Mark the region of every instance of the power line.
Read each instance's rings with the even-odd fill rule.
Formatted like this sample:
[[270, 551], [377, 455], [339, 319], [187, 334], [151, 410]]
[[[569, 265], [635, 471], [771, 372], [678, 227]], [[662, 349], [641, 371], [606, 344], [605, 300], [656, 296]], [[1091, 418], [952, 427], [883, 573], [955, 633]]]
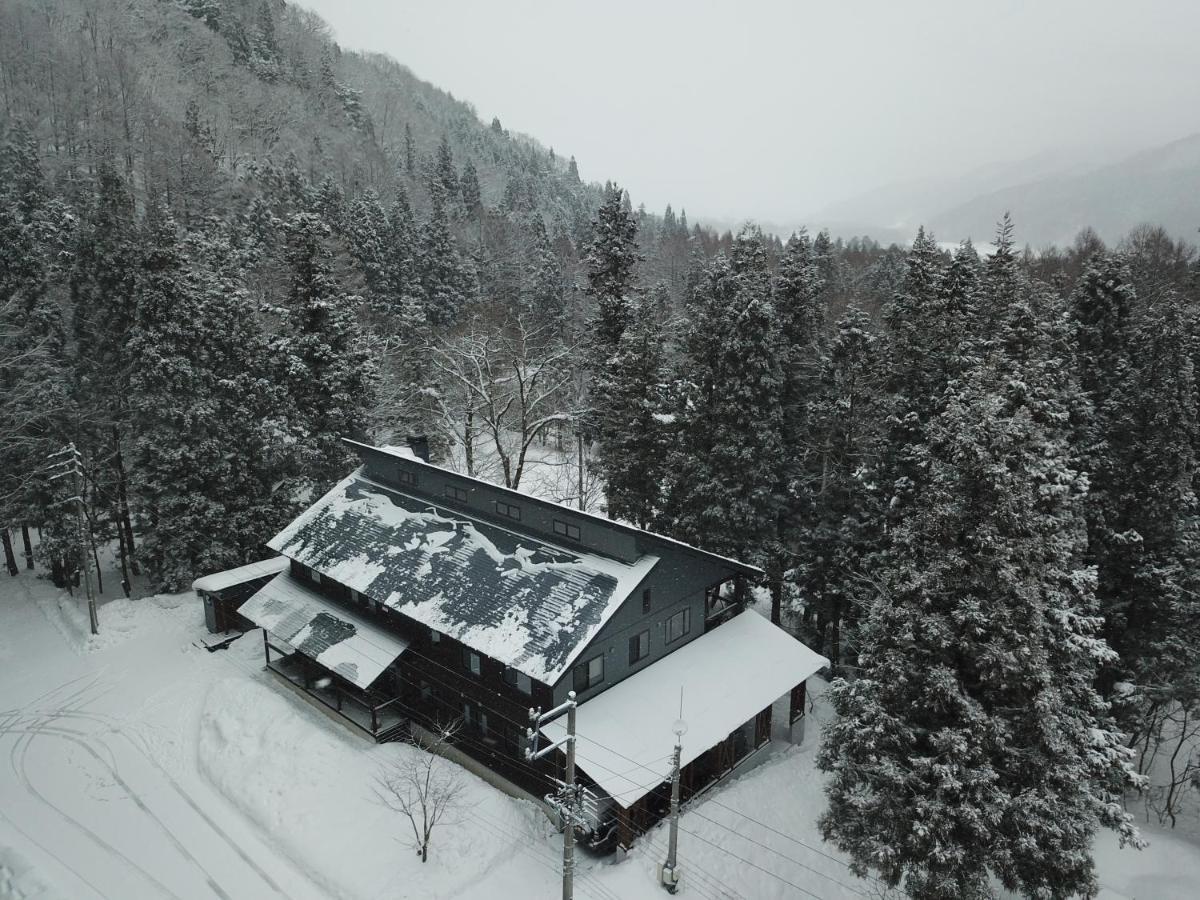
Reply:
[[681, 828], [684, 832], [698, 839], [744, 864], [761, 871], [787, 885], [816, 900], [825, 900], [819, 896], [770, 870], [763, 867], [694, 832]]
[[697, 810], [690, 811], [698, 817], [764, 849], [769, 851], [794, 864], [859, 896], [867, 896], [864, 892], [800, 861], [767, 844], [761, 842], [726, 825], [704, 815]]

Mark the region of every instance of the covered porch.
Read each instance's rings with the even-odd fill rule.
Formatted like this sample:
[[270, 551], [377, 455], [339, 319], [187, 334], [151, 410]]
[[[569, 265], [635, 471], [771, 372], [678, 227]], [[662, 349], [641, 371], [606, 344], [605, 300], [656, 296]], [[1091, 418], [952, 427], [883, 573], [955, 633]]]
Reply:
[[[610, 806], [609, 815], [615, 819], [617, 842], [628, 848], [634, 837], [662, 818], [668, 808], [675, 721], [681, 718], [687, 726], [681, 740], [681, 799], [689, 799], [738, 770], [769, 743], [772, 733], [772, 707], [786, 696], [791, 740], [803, 734], [795, 727], [803, 713], [805, 680], [827, 665], [828, 661], [753, 611], [743, 611], [649, 668], [628, 678], [577, 708], [577, 765]], [[564, 735], [561, 718], [541, 729], [552, 741]]]
[[311, 589], [284, 571], [243, 604], [238, 612], [263, 629], [265, 666], [297, 691], [338, 717], [354, 729], [380, 743], [405, 736], [408, 725], [393, 664], [409, 645], [407, 641]]

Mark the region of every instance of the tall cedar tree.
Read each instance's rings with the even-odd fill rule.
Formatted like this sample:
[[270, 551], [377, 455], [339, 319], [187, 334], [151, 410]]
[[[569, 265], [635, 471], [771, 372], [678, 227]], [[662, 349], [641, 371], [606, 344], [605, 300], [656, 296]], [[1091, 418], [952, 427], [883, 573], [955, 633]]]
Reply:
[[761, 564], [777, 535], [782, 499], [777, 491], [786, 462], [783, 434], [781, 339], [779, 323], [772, 297], [769, 264], [762, 233], [747, 227], [735, 240], [730, 257], [718, 256], [698, 290], [680, 364], [681, 394], [675, 444], [668, 460], [668, 485], [664, 517], [669, 533], [710, 550]]
[[795, 580], [800, 593], [806, 633], [816, 648], [830, 659], [836, 672], [844, 658], [854, 659], [854, 631], [867, 601], [863, 575], [870, 570], [870, 559], [880, 544], [881, 496], [876, 484], [879, 447], [878, 423], [881, 417], [882, 343], [865, 311], [851, 306], [839, 321], [822, 362], [821, 385], [813, 400], [810, 414], [811, 432], [808, 438], [815, 446], [819, 465], [812, 519], [805, 522], [797, 538]]
[[[594, 303], [593, 322], [587, 352], [590, 374], [588, 412], [583, 416], [582, 431], [594, 437], [601, 421], [609, 417], [610, 367], [622, 334], [632, 321], [634, 305], [634, 268], [641, 258], [637, 248], [637, 224], [633, 217], [623, 206], [620, 188], [609, 184], [592, 227], [592, 235], [584, 261], [588, 281], [584, 290]], [[598, 453], [608, 452], [601, 446]]]
[[811, 413], [820, 392], [824, 343], [824, 312], [821, 277], [808, 236], [802, 233], [789, 239], [780, 260], [774, 286], [775, 305], [779, 317], [783, 356], [782, 411], [782, 438], [788, 451], [789, 465], [782, 473], [777, 492], [788, 499], [781, 509], [778, 542], [769, 557], [767, 570], [772, 598], [772, 621], [779, 623], [781, 619], [784, 574], [797, 561], [796, 547], [803, 531], [812, 525], [822, 481], [822, 462], [818, 447], [813, 441]]
[[597, 465], [605, 481], [608, 512], [613, 517], [633, 522], [643, 528], [649, 527], [660, 508], [667, 445], [667, 428], [671, 423], [669, 412], [668, 369], [666, 358], [667, 333], [660, 317], [647, 307], [654, 301], [648, 297], [635, 308], [633, 321], [625, 330], [609, 363], [607, 402], [599, 421], [599, 442], [602, 449]]
[[248, 299], [232, 280], [206, 268], [233, 254], [221, 238], [193, 236], [187, 247], [180, 244], [170, 215], [152, 208], [143, 229], [144, 254], [136, 288], [136, 317], [129, 348], [139, 362], [131, 376], [130, 403], [135, 431], [133, 485], [146, 513], [147, 531], [143, 554], [157, 588], [179, 591], [199, 575], [257, 559], [264, 525], [281, 523], [289, 508], [274, 487], [285, 474], [287, 404], [285, 394], [268, 378], [269, 352]]
[[851, 855], [856, 872], [875, 871], [921, 900], [960, 900], [993, 896], [989, 878], [1029, 897], [1064, 898], [1099, 890], [1090, 851], [1098, 824], [1118, 830], [1123, 842], [1139, 840], [1120, 799], [1130, 780], [1122, 738], [1094, 686], [1097, 669], [1114, 655], [1098, 633], [1093, 571], [1081, 565], [1086, 538], [1082, 503], [1088, 483], [1071, 458], [1070, 413], [1077, 391], [1058, 306], [1021, 281], [1008, 243], [1002, 240], [983, 289], [1001, 325], [985, 359], [951, 386], [947, 405], [928, 424], [927, 476], [897, 528], [863, 635], [860, 678], [836, 682], [832, 694], [839, 717], [827, 730], [818, 765], [832, 776], [827, 788], [830, 806], [820, 821], [824, 836]]
[[78, 233], [70, 282], [76, 350], [76, 404], [91, 414], [75, 438], [82, 448], [92, 450], [91, 456], [108, 459], [111, 463], [90, 473], [104, 505], [114, 509], [128, 549], [134, 547], [125, 459], [130, 438], [129, 381], [135, 363], [127, 341], [135, 319], [134, 292], [139, 263], [133, 200], [127, 187], [106, 157], [98, 165], [94, 199]]
[[1179, 693], [1189, 694], [1198, 671], [1193, 648], [1198, 614], [1198, 506], [1193, 484], [1196, 477], [1197, 393], [1181, 299], [1169, 290], [1151, 308], [1134, 317], [1137, 299], [1124, 258], [1111, 255], [1095, 257], [1070, 299], [1080, 351], [1080, 378], [1089, 388], [1092, 413], [1077, 435], [1090, 460], [1093, 497], [1089, 509], [1090, 555], [1099, 572], [1099, 594], [1108, 639], [1122, 660], [1102, 682], [1108, 686], [1119, 680], [1136, 688], [1116, 693], [1125, 726], [1140, 733], [1144, 716]]
[[417, 256], [417, 268], [424, 299], [426, 316], [431, 325], [446, 326], [457, 320], [463, 308], [474, 298], [474, 277], [459, 255], [449, 223], [445, 190], [435, 185], [432, 196], [433, 203], [430, 218], [422, 229]]
[[307, 473], [319, 483], [326, 483], [344, 474], [351, 460], [341, 438], [364, 438], [367, 412], [371, 408], [376, 382], [376, 367], [366, 347], [354, 313], [359, 298], [344, 293], [331, 274], [328, 228], [314, 215], [301, 212], [288, 221], [288, 256], [293, 278], [288, 300], [290, 332], [283, 340], [281, 348], [290, 360], [289, 385], [307, 435], [305, 452]]

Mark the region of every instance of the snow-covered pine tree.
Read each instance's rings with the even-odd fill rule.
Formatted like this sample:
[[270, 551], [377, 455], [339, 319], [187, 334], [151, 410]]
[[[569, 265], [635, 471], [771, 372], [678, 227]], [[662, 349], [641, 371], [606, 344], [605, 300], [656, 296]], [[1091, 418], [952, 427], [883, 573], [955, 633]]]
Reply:
[[768, 557], [768, 576], [772, 598], [772, 621], [781, 622], [784, 576], [795, 560], [795, 546], [804, 531], [813, 525], [817, 498], [821, 490], [822, 475], [819, 448], [812, 440], [811, 410], [820, 393], [825, 336], [821, 278], [807, 233], [790, 237], [779, 262], [774, 283], [774, 302], [780, 325], [783, 382], [781, 387], [782, 421], [782, 438], [788, 454], [788, 464], [777, 487], [778, 494], [786, 499], [781, 509], [778, 541]]
[[365, 298], [373, 310], [386, 311], [394, 301], [389, 271], [393, 264], [392, 251], [390, 245], [391, 227], [378, 195], [373, 189], [368, 188], [349, 205], [345, 228], [346, 245], [363, 275]]
[[863, 633], [858, 680], [834, 684], [833, 700], [839, 716], [826, 733], [818, 765], [829, 774], [829, 808], [820, 821], [825, 837], [850, 854], [857, 872], [872, 870], [921, 900], [960, 900], [993, 896], [990, 878], [1030, 897], [1059, 898], [1093, 894], [1098, 889], [1091, 853], [1094, 831], [1101, 825], [1117, 830], [1123, 842], [1138, 840], [1120, 798], [1130, 779], [1122, 737], [1094, 686], [1098, 668], [1114, 656], [1099, 634], [1093, 571], [1083, 566], [1086, 532], [1082, 502], [1088, 485], [1070, 449], [1070, 414], [1078, 394], [1055, 302], [1022, 281], [1011, 254], [989, 268], [984, 289], [1001, 325], [986, 359], [951, 385], [947, 404], [927, 426], [926, 478], [894, 533]]
[[1096, 257], [1070, 300], [1079, 343], [1081, 380], [1090, 386], [1091, 415], [1083, 419], [1076, 437], [1087, 450], [1095, 501], [1089, 506], [1090, 557], [1098, 567], [1098, 589], [1107, 640], [1119, 654], [1121, 662], [1106, 673], [1106, 688], [1119, 681], [1136, 688], [1114, 694], [1124, 725], [1137, 735], [1143, 733], [1149, 715], [1189, 688], [1200, 675], [1191, 642], [1200, 619], [1198, 564], [1200, 511], [1195, 492], [1197, 472], [1197, 396], [1190, 337], [1180, 297], [1168, 290], [1152, 307], [1132, 316], [1137, 300], [1121, 256]]
[[292, 217], [287, 224], [289, 261], [293, 278], [288, 299], [289, 332], [277, 348], [290, 358], [289, 387], [307, 436], [305, 450], [306, 473], [322, 484], [344, 474], [350, 457], [341, 441], [341, 437], [363, 438], [376, 380], [376, 365], [367, 350], [354, 311], [359, 299], [344, 293], [330, 272], [329, 230], [317, 216], [303, 212]]
[[472, 160], [468, 160], [463, 169], [459, 182], [462, 200], [467, 211], [473, 214], [480, 210], [482, 203], [481, 190], [476, 168]]
[[780, 397], [783, 382], [780, 327], [772, 296], [768, 258], [761, 232], [748, 226], [736, 237], [730, 257], [717, 256], [697, 291], [678, 369], [681, 386], [676, 443], [667, 461], [667, 486], [663, 522], [668, 532], [705, 548], [760, 564], [777, 536], [778, 517], [783, 501], [778, 492], [786, 459], [782, 437], [783, 413]]
[[598, 423], [598, 444], [597, 467], [603, 476], [609, 515], [647, 528], [656, 517], [661, 506], [664, 472], [669, 433], [674, 423], [669, 398], [667, 352], [668, 337], [663, 318], [653, 307], [654, 301], [648, 296], [635, 306], [632, 322], [626, 327], [608, 364], [606, 402], [603, 414]]
[[887, 326], [887, 357], [884, 389], [890, 401], [881, 472], [890, 493], [889, 509], [894, 520], [920, 489], [926, 466], [927, 427], [942, 407], [946, 385], [941, 358], [958, 350], [938, 343], [938, 335], [947, 328], [940, 320], [946, 303], [941, 283], [945, 263], [933, 237], [921, 228], [906, 261], [906, 271], [901, 287], [884, 311], [884, 320]]
[[561, 319], [564, 313], [564, 298], [562, 269], [558, 257], [551, 244], [541, 215], [535, 215], [529, 219], [529, 241], [521, 296], [522, 306], [538, 323]]
[[869, 598], [864, 577], [871, 568], [869, 561], [881, 542], [882, 498], [876, 482], [881, 412], [882, 343], [865, 311], [850, 306], [838, 323], [822, 361], [821, 385], [810, 407], [810, 433], [805, 437], [815, 450], [820, 474], [812, 516], [797, 533], [795, 577], [805, 629], [815, 646], [832, 661], [835, 673], [845, 657], [853, 661], [856, 625]]
[[436, 185], [432, 194], [432, 208], [430, 217], [421, 230], [417, 255], [417, 269], [424, 299], [426, 317], [430, 323], [439, 326], [448, 325], [455, 321], [463, 309], [473, 298], [475, 292], [474, 275], [463, 261], [456, 247], [448, 217], [445, 191]]
[[460, 197], [460, 188], [457, 172], [454, 165], [452, 152], [447, 138], [444, 134], [435, 156], [432, 177], [431, 192], [439, 186], [442, 190], [445, 202], [452, 202]]
[[613, 184], [606, 194], [594, 221], [592, 238], [587, 247], [585, 257], [587, 284], [585, 291], [595, 304], [595, 339], [598, 359], [604, 359], [615, 350], [622, 333], [631, 320], [634, 301], [634, 268], [640, 258], [636, 241], [637, 226], [633, 216], [623, 206], [621, 189]]

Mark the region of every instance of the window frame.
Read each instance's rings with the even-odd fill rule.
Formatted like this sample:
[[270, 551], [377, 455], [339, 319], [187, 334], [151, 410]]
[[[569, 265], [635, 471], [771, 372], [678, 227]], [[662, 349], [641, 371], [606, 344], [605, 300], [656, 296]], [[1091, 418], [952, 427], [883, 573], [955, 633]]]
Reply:
[[[605, 667], [604, 658], [605, 654], [602, 652], [577, 664], [573, 669], [572, 682], [573, 688], [577, 694], [591, 689], [603, 683], [605, 676]], [[594, 681], [591, 672], [591, 665], [599, 661], [599, 675]]]
[[[664, 625], [664, 633], [665, 643], [668, 645], [675, 643], [690, 633], [691, 622], [690, 607], [684, 607], [673, 614], [666, 619]], [[682, 629], [678, 633], [674, 633], [674, 623], [678, 619], [682, 625]]]
[[477, 677], [482, 677], [482, 656], [468, 647], [463, 647], [463, 665], [469, 673]]
[[443, 494], [445, 498], [458, 503], [468, 503], [468, 491], [451, 484], [445, 484]]
[[652, 595], [651, 588], [644, 588], [642, 592], [642, 614], [645, 615], [650, 613], [652, 609]]
[[515, 504], [511, 504], [502, 500], [494, 500], [494, 507], [497, 515], [515, 521], [521, 521], [521, 507]]
[[552, 528], [555, 535], [577, 542], [581, 541], [581, 531], [580, 526], [565, 520], [554, 518], [552, 521]]
[[[650, 633], [649, 629], [645, 629], [629, 637], [629, 665], [632, 666], [644, 661], [649, 655], [649, 651]], [[638, 652], [635, 657], [635, 650]]]
[[404, 468], [397, 467], [397, 480], [399, 484], [405, 487], [412, 487], [414, 488], [418, 486], [418, 480], [417, 473], [411, 471]]

